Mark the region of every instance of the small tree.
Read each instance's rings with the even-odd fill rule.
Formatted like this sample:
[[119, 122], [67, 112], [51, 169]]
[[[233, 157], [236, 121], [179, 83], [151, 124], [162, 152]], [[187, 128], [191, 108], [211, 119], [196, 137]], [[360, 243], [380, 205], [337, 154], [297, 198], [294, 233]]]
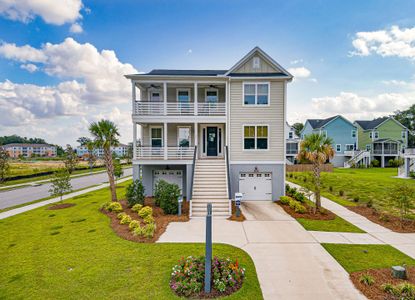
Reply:
[[76, 141], [80, 143], [80, 145], [86, 147], [88, 153], [86, 159], [87, 157], [88, 164], [90, 168], [90, 172], [92, 173], [93, 167], [97, 159], [96, 155], [94, 153], [95, 147], [93, 142], [90, 138], [86, 137], [81, 137]]
[[76, 166], [78, 163], [78, 159], [77, 155], [73, 149], [70, 145], [67, 145], [65, 150], [64, 157], [64, 161], [65, 167], [69, 173], [70, 175], [75, 170]]
[[401, 222], [401, 226], [403, 227], [403, 223], [407, 218], [414, 207], [415, 195], [415, 188], [405, 183], [401, 183], [396, 185], [391, 189], [389, 199], [388, 205], [391, 210], [397, 210], [399, 214]]
[[134, 206], [135, 204], [139, 204], [144, 205], [145, 194], [144, 196], [145, 189], [141, 181], [137, 179], [133, 182], [127, 186], [126, 193], [126, 195], [127, 201], [130, 207]]
[[2, 147], [0, 145], [0, 183], [1, 183], [5, 180], [6, 176], [9, 172], [10, 167], [9, 160], [10, 158], [7, 151]]
[[114, 175], [116, 180], [120, 179], [123, 176], [124, 172], [121, 163], [120, 159], [117, 157], [115, 157], [113, 158], [114, 162]]
[[65, 193], [73, 191], [72, 190], [72, 186], [70, 182], [70, 175], [66, 169], [61, 169], [56, 172], [55, 172], [53, 177], [50, 182], [51, 182], [51, 187], [49, 190], [50, 195], [53, 196], [58, 196], [60, 197], [60, 201], [62, 202], [62, 198]]

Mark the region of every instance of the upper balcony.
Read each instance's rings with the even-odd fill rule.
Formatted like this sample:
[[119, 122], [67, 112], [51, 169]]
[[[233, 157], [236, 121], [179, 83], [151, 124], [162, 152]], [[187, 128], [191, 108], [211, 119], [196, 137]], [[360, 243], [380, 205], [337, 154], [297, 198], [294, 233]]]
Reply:
[[[165, 81], [159, 82], [155, 80], [149, 81], [138, 81], [133, 84], [133, 105], [132, 109], [133, 115], [133, 119], [137, 122], [147, 123], [160, 120], [169, 121], [169, 119], [175, 122], [195, 122], [202, 119], [217, 122], [225, 122], [227, 111], [227, 85], [225, 82], [211, 81], [194, 81], [190, 82], [184, 81]], [[136, 90], [138, 87], [138, 94]]]

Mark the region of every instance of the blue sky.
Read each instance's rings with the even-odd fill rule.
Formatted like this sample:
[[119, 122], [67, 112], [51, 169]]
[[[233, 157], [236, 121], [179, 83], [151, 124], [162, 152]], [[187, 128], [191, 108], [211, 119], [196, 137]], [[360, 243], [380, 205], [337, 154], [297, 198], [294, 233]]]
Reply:
[[[0, 107], [0, 114], [6, 115], [0, 123], [0, 135], [6, 134], [35, 135], [60, 144], [73, 143], [78, 136], [87, 134], [87, 123], [101, 117], [108, 117], [121, 124], [122, 141], [127, 142], [131, 138], [129, 88], [121, 73], [131, 71], [148, 71], [153, 68], [214, 69], [229, 68], [255, 46], [259, 46], [277, 61], [296, 75], [296, 80], [289, 85], [288, 96], [289, 122], [303, 121], [308, 117], [318, 117], [343, 114], [350, 118], [370, 118], [390, 113], [396, 109], [403, 109], [414, 102], [415, 19], [413, 12], [415, 1], [217, 1], [200, 0], [160, 1], [99, 1], [63, 0], [66, 10], [50, 0], [50, 5], [43, 7], [33, 0], [30, 5], [23, 6], [7, 4], [5, 0], [0, 0]], [[109, 58], [102, 50], [113, 50], [113, 57]]]

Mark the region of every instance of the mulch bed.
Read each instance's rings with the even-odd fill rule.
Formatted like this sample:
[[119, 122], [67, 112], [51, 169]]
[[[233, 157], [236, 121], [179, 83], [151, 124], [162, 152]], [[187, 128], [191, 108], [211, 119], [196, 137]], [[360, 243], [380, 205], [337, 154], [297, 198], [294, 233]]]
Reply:
[[353, 206], [351, 207], [347, 207], [348, 209], [365, 217], [371, 221], [387, 228], [395, 232], [404, 233], [415, 233], [415, 221], [409, 220], [404, 222], [402, 227], [400, 219], [396, 216], [389, 214], [381, 213], [375, 209], [365, 206]]
[[[350, 274], [350, 278], [354, 285], [358, 289], [368, 298], [374, 300], [389, 300], [396, 299], [389, 294], [383, 291], [382, 285], [389, 283], [394, 285], [399, 284], [404, 282], [408, 282], [415, 285], [415, 267], [406, 267], [408, 280], [397, 279], [392, 277], [390, 268], [380, 269], [371, 269], [363, 271], [355, 272]], [[363, 274], [367, 274], [373, 277], [374, 283], [369, 286], [365, 284], [360, 282], [360, 278]]]
[[227, 219], [233, 221], [242, 222], [246, 220], [245, 216], [243, 215], [242, 211], [240, 211], [240, 215], [238, 218], [236, 215], [236, 208], [235, 201], [230, 201], [232, 202], [231, 206], [232, 210], [232, 215]]
[[[183, 201], [182, 206], [182, 214], [180, 217], [177, 215], [166, 215], [163, 210], [159, 207], [155, 206], [153, 198], [147, 197], [144, 202], [145, 206], [150, 206], [153, 210], [153, 216], [155, 220], [156, 225], [156, 229], [152, 238], [148, 238], [134, 235], [129, 229], [129, 224], [120, 225], [117, 216], [118, 213], [113, 212], [109, 212], [105, 210], [100, 211], [111, 218], [111, 227], [115, 232], [119, 236], [124, 239], [135, 242], [152, 243], [156, 242], [161, 235], [166, 231], [167, 225], [171, 222], [187, 222], [189, 219], [189, 204], [187, 201]], [[141, 219], [136, 212], [133, 212], [128, 206], [126, 200], [121, 200], [119, 201], [123, 208], [123, 212], [127, 213], [133, 220], [141, 221]]]
[[302, 214], [300, 213], [295, 212], [288, 204], [286, 205], [282, 204], [280, 201], [276, 201], [277, 204], [281, 206], [284, 210], [286, 212], [291, 216], [294, 218], [301, 218], [313, 220], [331, 220], [335, 219], [336, 215], [330, 211], [326, 209], [325, 208], [322, 212], [316, 211], [318, 212], [314, 213], [314, 208], [310, 206], [309, 206], [305, 203], [300, 203], [307, 208], [307, 212]]
[[[207, 294], [203, 291], [199, 293], [195, 293], [186, 298], [195, 299], [207, 299], [224, 297], [232, 294], [239, 290], [242, 286], [242, 284], [241, 283], [237, 283], [232, 287], [227, 287], [227, 288], [224, 292], [220, 292], [212, 288], [211, 293]], [[175, 293], [180, 297], [186, 297], [186, 296]], [[211, 287], [213, 287], [213, 283], [212, 282]]]
[[49, 210], [54, 210], [63, 209], [77, 205], [73, 203], [62, 203], [60, 204], [54, 205], [47, 208]]

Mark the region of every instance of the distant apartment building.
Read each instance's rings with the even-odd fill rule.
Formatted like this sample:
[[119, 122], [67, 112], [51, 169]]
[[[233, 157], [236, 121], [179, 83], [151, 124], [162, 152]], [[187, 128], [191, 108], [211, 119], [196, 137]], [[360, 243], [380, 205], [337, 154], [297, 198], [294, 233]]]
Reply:
[[16, 143], [7, 144], [2, 146], [8, 153], [10, 157], [14, 158], [23, 157], [56, 157], [57, 153], [56, 147], [52, 145], [46, 144], [26, 144]]
[[[123, 157], [127, 155], [128, 151], [128, 145], [123, 144], [119, 144], [119, 145], [115, 147], [111, 147], [111, 151], [118, 157]], [[76, 148], [76, 152], [79, 158], [83, 156], [88, 155], [88, 150], [86, 146], [79, 146]], [[103, 148], [98, 148], [93, 150], [94, 155], [98, 157], [102, 157], [104, 156], [104, 152]]]

